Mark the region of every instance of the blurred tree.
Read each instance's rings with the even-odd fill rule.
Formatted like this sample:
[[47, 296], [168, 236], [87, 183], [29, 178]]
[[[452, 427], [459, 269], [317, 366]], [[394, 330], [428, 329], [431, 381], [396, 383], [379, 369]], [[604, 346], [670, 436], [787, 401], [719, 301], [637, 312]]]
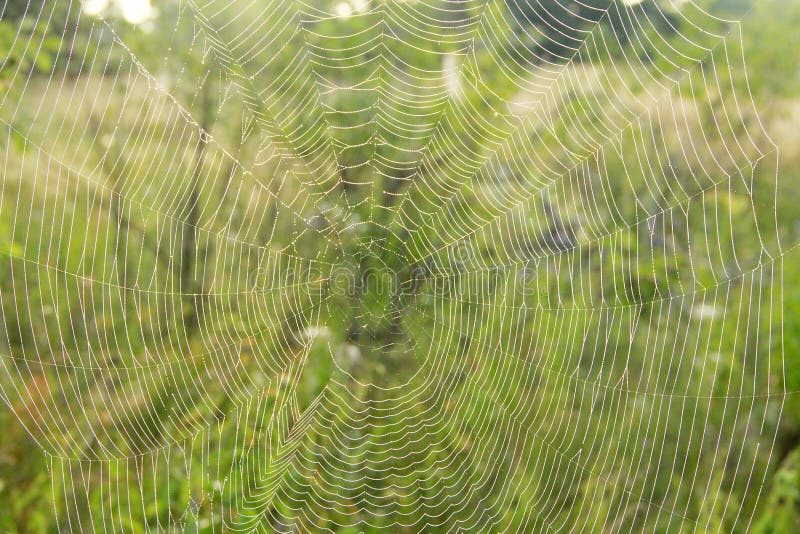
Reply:
[[[659, 0], [645, 0], [626, 3], [620, 0], [586, 0], [582, 2], [567, 2], [563, 0], [542, 0], [534, 3], [524, 0], [506, 0], [507, 7], [521, 25], [518, 31], [521, 46], [534, 53], [539, 52], [556, 62], [570, 59], [585, 39], [587, 33], [600, 29], [610, 29], [622, 45], [626, 44], [633, 33], [642, 29], [638, 27], [646, 16], [655, 30], [665, 34], [673, 33], [677, 28], [678, 18], [671, 8], [659, 5]], [[636, 10], [636, 17], [631, 17], [627, 10]]]

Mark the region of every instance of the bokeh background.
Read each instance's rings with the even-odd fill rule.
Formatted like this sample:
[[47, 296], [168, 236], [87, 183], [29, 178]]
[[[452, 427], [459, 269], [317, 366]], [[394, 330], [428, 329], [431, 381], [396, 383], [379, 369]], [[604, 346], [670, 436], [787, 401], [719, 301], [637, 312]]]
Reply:
[[[223, 524], [272, 531], [473, 530], [729, 531], [800, 532], [800, 237], [800, 3], [795, 0], [431, 1], [197, 2], [185, 0], [2, 0], [0, 14], [0, 148], [3, 164], [0, 203], [0, 296], [2, 300], [0, 446], [0, 531], [221, 531]], [[504, 211], [506, 199], [526, 198], [539, 177], [524, 172], [533, 160], [552, 170], [596, 149], [602, 138], [613, 141], [598, 170], [586, 169], [593, 193], [572, 184], [514, 212], [509, 224], [471, 236], [458, 231]], [[432, 402], [451, 420], [421, 431], [412, 405], [407, 419], [371, 412], [364, 427], [347, 427], [347, 445], [313, 429], [398, 399], [384, 389], [414, 382], [435, 374], [447, 395]], [[531, 126], [489, 172], [462, 189], [464, 155], [486, 155], [513, 115]], [[301, 459], [283, 471], [263, 458], [280, 458], [284, 437], [307, 423], [301, 414], [324, 412], [300, 443], [335, 474], [318, 474]], [[515, 383], [518, 372], [492, 354], [539, 355], [556, 377], [582, 376], [579, 383], [536, 375], [526, 384]], [[525, 427], [558, 421], [541, 435], [525, 437], [484, 404], [490, 396], [522, 415]], [[532, 103], [528, 85], [541, 72], [560, 72], [546, 99]], [[603, 438], [592, 450], [555, 440], [575, 430]], [[645, 116], [645, 126], [619, 138], [606, 126]], [[547, 262], [572, 250], [607, 267]], [[587, 204], [600, 191], [616, 198], [616, 214]], [[502, 456], [488, 454], [504, 434], [517, 436]], [[516, 306], [553, 310], [533, 316], [501, 313]], [[478, 17], [482, 21], [472, 45], [460, 30]], [[630, 347], [611, 347], [608, 340], [631, 330]], [[258, 478], [270, 481], [243, 502], [241, 494]], [[445, 273], [466, 273], [459, 285], [439, 284]], [[438, 200], [458, 190], [462, 196], [445, 210]], [[597, 236], [604, 225], [619, 230], [608, 243]], [[473, 511], [490, 507], [493, 520], [474, 519]], [[684, 217], [665, 214], [665, 206], [684, 206]], [[658, 82], [685, 73], [674, 89]], [[431, 347], [439, 347], [437, 367], [429, 367]], [[548, 437], [563, 453], [550, 456]], [[383, 432], [391, 448], [369, 432]], [[539, 123], [556, 125], [539, 136]], [[566, 314], [570, 306], [594, 313]], [[565, 332], [581, 332], [581, 345]]]

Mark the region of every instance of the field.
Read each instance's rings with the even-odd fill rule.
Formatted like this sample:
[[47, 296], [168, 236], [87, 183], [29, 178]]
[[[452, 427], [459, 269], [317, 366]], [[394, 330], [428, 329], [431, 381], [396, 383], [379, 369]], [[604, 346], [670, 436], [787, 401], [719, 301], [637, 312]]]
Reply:
[[788, 533], [800, 530], [800, 117], [800, 3], [793, 0], [762, 2], [591, 2], [584, 4], [447, 1], [350, 3], [163, 1], [134, 22], [131, 4], [39, 1], [3, 3], [0, 18], [0, 300], [0, 393], [0, 530], [9, 532], [284, 531], [703, 531]]

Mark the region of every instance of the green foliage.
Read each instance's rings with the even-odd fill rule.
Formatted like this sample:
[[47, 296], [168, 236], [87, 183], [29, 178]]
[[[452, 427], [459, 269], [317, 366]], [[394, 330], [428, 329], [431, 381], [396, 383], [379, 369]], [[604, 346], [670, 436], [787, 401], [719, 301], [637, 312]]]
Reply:
[[764, 507], [765, 511], [763, 515], [755, 525], [754, 532], [761, 534], [786, 534], [797, 532], [800, 527], [800, 474], [798, 463], [800, 459], [800, 451], [796, 450], [783, 460], [773, 477], [771, 489]]
[[[6, 14], [0, 20], [0, 54], [2, 54], [2, 63], [0, 63], [0, 93], [9, 90], [9, 82], [12, 76], [27, 76], [31, 70], [45, 74], [50, 72], [53, 66], [53, 59], [59, 49], [60, 41], [58, 37], [49, 31], [49, 24], [47, 20], [28, 16], [18, 19]], [[15, 14], [12, 8], [11, 15]]]
[[[759, 3], [726, 49], [717, 44], [734, 26], [706, 17], [702, 29], [682, 25], [674, 3], [650, 0], [631, 6], [607, 0], [570, 4], [554, 2], [466, 1], [451, 16], [455, 30], [418, 46], [413, 35], [442, 10], [426, 3], [413, 13], [387, 1], [381, 13], [351, 19], [326, 17], [297, 32], [292, 16], [271, 36], [282, 48], [259, 47], [259, 34], [237, 47], [226, 44], [265, 14], [260, 7], [192, 12], [195, 3], [163, 2], [151, 32], [112, 19], [109, 24], [140, 62], [134, 65], [107, 28], [95, 20], [67, 25], [64, 4], [38, 23], [30, 13], [52, 3], [10, 2], [0, 25], [0, 93], [23, 111], [0, 107], [5, 173], [0, 218], [0, 293], [4, 331], [0, 352], [22, 392], [1, 415], [0, 458], [0, 528], [13, 532], [54, 530], [53, 517], [101, 528], [99, 509], [137, 509], [121, 529], [137, 533], [177, 523], [187, 530], [211, 531], [243, 500], [253, 500], [253, 515], [227, 519], [278, 530], [293, 513], [284, 503], [322, 496], [355, 464], [371, 486], [338, 496], [342, 508], [311, 505], [325, 527], [364, 520], [344, 533], [390, 528], [392, 518], [442, 517], [443, 531], [478, 509], [496, 507], [507, 528], [548, 526], [522, 505], [542, 501], [556, 511], [548, 524], [586, 524], [588, 531], [676, 528], [663, 516], [641, 516], [616, 472], [601, 477], [587, 460], [613, 444], [627, 468], [656, 453], [652, 407], [686, 395], [683, 405], [657, 423], [686, 456], [682, 471], [634, 471], [653, 502], [687, 501], [687, 515], [712, 530], [730, 530], [741, 507], [761, 533], [795, 532], [800, 524], [800, 376], [800, 298], [799, 252], [758, 240], [757, 227], [772, 229], [788, 243], [797, 242], [800, 153], [789, 150], [776, 170], [770, 157], [742, 171], [740, 160], [723, 163], [744, 176], [726, 189], [703, 166], [725, 151], [725, 139], [708, 134], [709, 152], [681, 167], [684, 136], [716, 127], [715, 104], [750, 88], [768, 132], [797, 104], [800, 8], [794, 1]], [[599, 65], [639, 64], [618, 80], [626, 103], [671, 83], [666, 105], [681, 107], [687, 94], [698, 95], [697, 124], [661, 129], [636, 124], [600, 152], [575, 134], [577, 126], [603, 128], [598, 112], [616, 109], [596, 91]], [[116, 399], [117, 415], [95, 414], [44, 436], [63, 450], [106, 460], [109, 472], [40, 452], [31, 436], [40, 416], [31, 405], [76, 407], [105, 397]], [[443, 394], [399, 421], [380, 412], [392, 393], [373, 386], [420, 385], [418, 374], [434, 342], [441, 348], [441, 391], [473, 402], [457, 407]], [[721, 467], [715, 432], [738, 423], [739, 402], [750, 399], [754, 418], [781, 432], [772, 460], [762, 456], [771, 441], [753, 428], [735, 429], [742, 462], [767, 477], [760, 509], [755, 510], [754, 479]], [[577, 46], [582, 51], [552, 98], [508, 109], [526, 80], [523, 70], [504, 72], [497, 65], [538, 66], [571, 58]], [[144, 475], [122, 495], [77, 491], [51, 497], [69, 478], [95, 480], [128, 471], [169, 473], [169, 487]], [[503, 443], [516, 429], [542, 426], [525, 405], [553, 406], [574, 435], [551, 435], [542, 427], [524, 444]], [[447, 98], [408, 77], [409, 66], [435, 73], [455, 58], [457, 90]], [[58, 145], [42, 131], [35, 109], [46, 109], [53, 120], [89, 126]], [[726, 289], [730, 312], [723, 318], [697, 319], [690, 295], [715, 300], [717, 287]], [[326, 422], [296, 439], [281, 439], [311, 406], [322, 407]], [[499, 161], [481, 139], [498, 131], [536, 153], [505, 151]], [[653, 347], [679, 338], [699, 348], [687, 361], [659, 357]], [[581, 203], [586, 185], [617, 203], [596, 221]], [[349, 413], [369, 414], [396, 455], [366, 439], [373, 429], [349, 426]], [[68, 107], [47, 80], [54, 71], [64, 92], [107, 99], [101, 105]], [[638, 141], [657, 137], [666, 178], [656, 180]], [[480, 15], [487, 21], [468, 51], [459, 48], [459, 25]], [[43, 151], [83, 173], [31, 171]], [[558, 172], [560, 189], [523, 171], [534, 158]], [[486, 473], [526, 488], [505, 500], [494, 494]], [[578, 185], [566, 171], [579, 161], [606, 171]], [[774, 286], [760, 288], [761, 260], [778, 252]], [[729, 127], [739, 133], [756, 129], [757, 117], [748, 109]], [[773, 292], [779, 305], [763, 310], [747, 300], [758, 291]], [[467, 152], [486, 159], [464, 162], [464, 177], [441, 170]], [[479, 489], [467, 496], [448, 494], [447, 475]], [[750, 77], [722, 70], [739, 52], [744, 52]], [[702, 77], [712, 68], [731, 86], [706, 88]], [[586, 29], [586, 44], [553, 30], [565, 26]], [[719, 473], [698, 488], [683, 485], [683, 476]], [[425, 106], [403, 136], [391, 126]], [[340, 49], [323, 65], [308, 58], [325, 47]], [[176, 445], [174, 455], [148, 454], [132, 462], [139, 451]], [[466, 220], [487, 221], [483, 232], [459, 233]], [[495, 220], [507, 212], [520, 235], [510, 235]], [[347, 267], [344, 289], [327, 269], [331, 264]], [[323, 315], [327, 329], [315, 329], [306, 312], [313, 308]], [[457, 147], [425, 143], [436, 133], [459, 141]], [[759, 398], [767, 390], [787, 393], [784, 404]], [[636, 332], [614, 347], [606, 332]], [[758, 331], [740, 328], [740, 314], [760, 324]], [[385, 512], [376, 519], [358, 515], [371, 506]], [[656, 243], [655, 235], [700, 237]], [[446, 413], [443, 423], [429, 424], [428, 412]], [[245, 405], [231, 403], [232, 392], [254, 399]], [[435, 178], [425, 187], [412, 185], [421, 173]], [[568, 308], [569, 326], [587, 337], [563, 335]], [[106, 53], [95, 69], [79, 61]], [[748, 377], [733, 395], [728, 389], [736, 377]], [[705, 17], [697, 7], [686, 6], [685, 17]], [[598, 440], [584, 448], [577, 429]], [[687, 436], [684, 427], [711, 438], [704, 442]], [[55, 387], [70, 372], [74, 389]], [[174, 199], [157, 196], [166, 182]], [[297, 280], [275, 280], [291, 268]], [[310, 454], [288, 462], [300, 446]]]

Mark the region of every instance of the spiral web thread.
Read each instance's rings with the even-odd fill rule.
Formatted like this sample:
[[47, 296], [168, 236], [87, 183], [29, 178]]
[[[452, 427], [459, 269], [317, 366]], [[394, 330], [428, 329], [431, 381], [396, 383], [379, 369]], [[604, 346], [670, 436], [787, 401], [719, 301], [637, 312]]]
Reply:
[[[4, 159], [0, 216], [13, 231], [0, 242], [3, 249], [2, 397], [48, 459], [57, 526], [65, 530], [305, 531], [386, 528], [498, 531], [674, 529], [746, 528], [760, 496], [785, 396], [780, 338], [782, 257], [793, 245], [780, 241], [776, 145], [764, 130], [746, 88], [741, 23], [720, 19], [695, 4], [603, 4], [431, 0], [340, 2], [184, 0], [159, 5], [157, 24], [173, 29], [170, 46], [159, 48], [111, 13], [85, 14], [82, 4], [47, 1], [29, 5], [26, 18], [49, 24], [59, 40], [49, 77], [9, 62], [11, 55], [37, 52], [48, 37], [21, 26], [2, 68], [14, 69], [0, 99]], [[409, 354], [417, 367], [398, 381], [360, 379], [367, 351], [340, 337], [327, 319], [341, 307], [327, 287], [353, 241], [405, 274], [386, 313], [404, 332], [387, 350]], [[403, 246], [363, 237], [378, 229]], [[324, 380], [315, 371], [327, 357], [333, 364]], [[744, 488], [745, 501], [732, 500], [730, 488]], [[563, 38], [548, 49], [554, 31]]]

